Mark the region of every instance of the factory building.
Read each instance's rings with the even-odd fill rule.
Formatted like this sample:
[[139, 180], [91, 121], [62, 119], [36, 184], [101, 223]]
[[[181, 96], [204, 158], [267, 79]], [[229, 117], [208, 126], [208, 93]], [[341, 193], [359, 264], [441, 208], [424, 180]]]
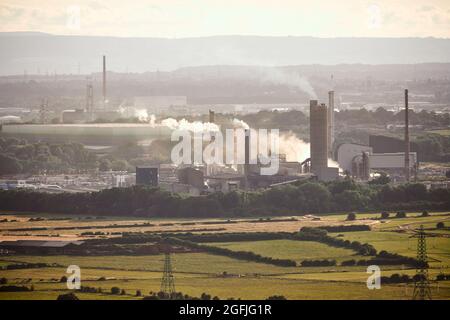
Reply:
[[188, 167], [177, 170], [177, 174], [179, 183], [184, 184], [190, 185], [197, 188], [201, 191], [204, 187], [204, 175], [203, 171], [200, 170], [192, 167]]
[[[370, 174], [376, 172], [384, 172], [394, 176], [400, 177], [404, 175], [405, 152], [378, 153], [374, 153], [372, 147], [358, 144], [348, 143], [344, 143], [337, 147], [336, 155], [339, 166], [348, 174], [355, 178], [363, 180], [367, 180], [370, 178]], [[409, 165], [411, 173], [415, 175], [418, 167], [417, 152], [409, 152]]]
[[79, 253], [80, 247], [85, 241], [53, 241], [31, 240], [18, 240], [16, 241], [6, 241], [0, 242], [0, 251], [9, 252], [13, 252], [23, 254], [64, 254]]
[[136, 185], [141, 185], [157, 187], [159, 183], [158, 167], [143, 166], [139, 166], [137, 167], [136, 168]]
[[187, 96], [139, 96], [134, 98], [134, 106], [137, 108], [146, 109], [149, 114], [165, 114], [169, 108], [178, 107], [183, 107], [187, 106]]
[[78, 124], [86, 122], [86, 115], [85, 110], [81, 109], [77, 109], [73, 110], [64, 110], [61, 115], [61, 119], [63, 123]]

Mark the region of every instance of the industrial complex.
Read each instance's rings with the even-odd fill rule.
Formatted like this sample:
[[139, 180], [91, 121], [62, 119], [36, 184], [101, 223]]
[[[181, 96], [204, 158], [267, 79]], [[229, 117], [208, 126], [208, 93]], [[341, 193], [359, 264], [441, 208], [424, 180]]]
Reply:
[[[335, 90], [329, 90], [327, 104], [314, 100], [309, 101], [309, 157], [288, 162], [286, 154], [277, 154], [278, 169], [275, 174], [267, 175], [260, 173], [265, 166], [261, 161], [260, 154], [251, 154], [250, 141], [259, 137], [251, 137], [253, 131], [246, 127], [243, 150], [235, 150], [236, 153], [244, 152], [245, 163], [241, 165], [196, 163], [189, 165], [176, 165], [168, 163], [151, 164], [151, 166], [136, 166], [136, 173], [123, 172], [91, 173], [87, 176], [62, 178], [47, 176], [43, 177], [23, 178], [16, 183], [7, 179], [2, 181], [2, 188], [32, 188], [52, 192], [97, 190], [110, 187], [124, 187], [136, 184], [141, 185], [158, 186], [171, 192], [198, 195], [217, 191], [228, 192], [233, 190], [266, 188], [307, 179], [315, 179], [321, 181], [331, 181], [347, 176], [361, 182], [368, 181], [378, 174], [387, 173], [396, 181], [407, 181], [417, 176], [418, 166], [417, 153], [410, 149], [408, 111], [408, 91], [405, 89], [405, 144], [396, 146], [388, 152], [380, 151], [380, 145], [376, 136], [370, 137], [369, 146], [350, 142], [335, 144], [335, 113], [340, 111], [335, 108]], [[188, 102], [185, 96], [136, 96], [132, 107], [121, 106], [114, 108], [110, 105], [107, 95], [107, 79], [106, 56], [102, 56], [102, 95], [100, 100], [95, 100], [92, 82], [88, 78], [86, 86], [86, 108], [62, 111], [58, 122], [49, 123], [49, 111], [45, 101], [41, 106], [38, 123], [19, 123], [18, 119], [9, 117], [0, 129], [3, 136], [21, 136], [30, 139], [45, 139], [52, 141], [63, 136], [68, 139], [81, 142], [97, 153], [105, 152], [121, 142], [160, 139], [168, 141], [174, 128], [169, 122], [162, 121], [158, 122], [147, 115], [158, 115], [171, 108], [178, 108], [180, 112], [186, 109]], [[210, 108], [208, 121], [200, 124], [201, 130], [224, 130], [223, 122], [217, 121], [215, 111]], [[138, 123], [122, 123], [112, 122], [125, 114], [126, 117], [145, 115], [145, 120]], [[187, 130], [196, 130], [189, 126]]]

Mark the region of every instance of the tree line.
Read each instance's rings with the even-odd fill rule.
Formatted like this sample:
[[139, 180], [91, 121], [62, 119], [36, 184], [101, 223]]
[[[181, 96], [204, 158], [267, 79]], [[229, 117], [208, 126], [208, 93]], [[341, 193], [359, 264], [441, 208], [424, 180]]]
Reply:
[[160, 189], [140, 186], [106, 189], [97, 192], [52, 194], [29, 190], [0, 190], [0, 210], [76, 214], [145, 216], [150, 217], [195, 217], [272, 216], [279, 216], [316, 213], [355, 211], [392, 210], [450, 210], [450, 190], [444, 188], [428, 190], [422, 183], [412, 183], [393, 186], [389, 185], [361, 185], [348, 179], [326, 183], [306, 181], [259, 191], [235, 191], [227, 193], [218, 192], [203, 196], [185, 197], [167, 192]]
[[86, 150], [82, 144], [76, 143], [69, 143], [55, 144], [42, 142], [30, 143], [23, 139], [13, 138], [4, 138], [0, 137], [0, 174], [38, 173], [43, 171], [48, 172], [67, 172], [71, 170], [83, 171], [95, 168], [98, 164], [96, 155]]

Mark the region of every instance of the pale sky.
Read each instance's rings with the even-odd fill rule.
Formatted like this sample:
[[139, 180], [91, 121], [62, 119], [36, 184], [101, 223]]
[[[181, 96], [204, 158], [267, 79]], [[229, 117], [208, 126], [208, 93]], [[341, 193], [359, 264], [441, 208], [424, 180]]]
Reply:
[[173, 0], [20, 0], [0, 0], [0, 31], [37, 31], [55, 34], [74, 35], [94, 35], [140, 37], [165, 37], [174, 38], [222, 35], [303, 36], [330, 37], [431, 37], [450, 38], [450, 0], [379, 0], [374, 1], [356, 0]]

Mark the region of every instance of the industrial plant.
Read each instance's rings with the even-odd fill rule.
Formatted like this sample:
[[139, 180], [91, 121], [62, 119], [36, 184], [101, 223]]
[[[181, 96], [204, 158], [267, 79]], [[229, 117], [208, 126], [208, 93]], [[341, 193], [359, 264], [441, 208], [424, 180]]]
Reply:
[[[156, 120], [156, 116], [165, 114], [169, 108], [179, 108], [179, 112], [185, 112], [189, 106], [185, 96], [161, 96], [135, 97], [133, 106], [126, 106], [126, 102], [118, 105], [109, 101], [107, 94], [107, 77], [106, 56], [103, 54], [101, 84], [102, 88], [101, 99], [96, 99], [92, 79], [88, 78], [86, 84], [85, 107], [80, 109], [62, 110], [58, 121], [49, 122], [50, 114], [47, 100], [42, 104], [36, 122], [20, 123], [16, 121], [4, 123], [0, 130], [3, 136], [18, 136], [33, 140], [45, 138], [50, 141], [57, 141], [63, 138], [83, 143], [94, 152], [103, 152], [121, 143], [159, 140], [168, 141], [174, 129], [201, 130], [206, 132], [239, 127], [246, 129], [243, 148], [234, 151], [235, 155], [243, 152], [245, 161], [243, 165], [197, 163], [189, 165], [176, 165], [169, 163], [160, 163], [136, 167], [135, 173], [123, 172], [103, 173], [102, 183], [99, 183], [99, 173], [91, 174], [86, 178], [77, 178], [61, 181], [56, 177], [52, 180], [51, 176], [29, 178], [15, 183], [10, 180], [3, 180], [3, 188], [25, 188], [30, 187], [53, 192], [73, 191], [73, 186], [79, 184], [78, 191], [97, 190], [110, 187], [124, 187], [136, 184], [160, 187], [171, 192], [198, 195], [219, 191], [248, 190], [273, 187], [305, 180], [331, 181], [350, 177], [360, 182], [366, 182], [381, 173], [387, 173], [396, 181], [409, 181], [411, 177], [416, 178], [418, 170], [418, 153], [410, 151], [408, 112], [408, 91], [405, 90], [404, 144], [395, 149], [395, 152], [377, 152], [377, 136], [371, 136], [369, 145], [355, 144], [350, 141], [335, 143], [335, 114], [341, 110], [335, 108], [335, 90], [328, 91], [328, 104], [322, 103], [315, 99], [309, 101], [309, 155], [301, 159], [288, 159], [287, 155], [280, 152], [276, 155], [269, 150], [269, 157], [277, 156], [278, 169], [275, 174], [266, 175], [260, 173], [265, 166], [261, 161], [262, 154], [251, 152], [250, 141], [259, 139], [247, 124], [235, 118], [232, 122], [222, 116], [218, 118], [215, 110], [209, 108], [207, 120], [199, 121], [176, 120], [171, 118]], [[116, 122], [121, 117], [128, 118], [135, 116], [139, 119], [139, 123], [131, 122]], [[58, 188], [47, 187], [55, 184]]]

